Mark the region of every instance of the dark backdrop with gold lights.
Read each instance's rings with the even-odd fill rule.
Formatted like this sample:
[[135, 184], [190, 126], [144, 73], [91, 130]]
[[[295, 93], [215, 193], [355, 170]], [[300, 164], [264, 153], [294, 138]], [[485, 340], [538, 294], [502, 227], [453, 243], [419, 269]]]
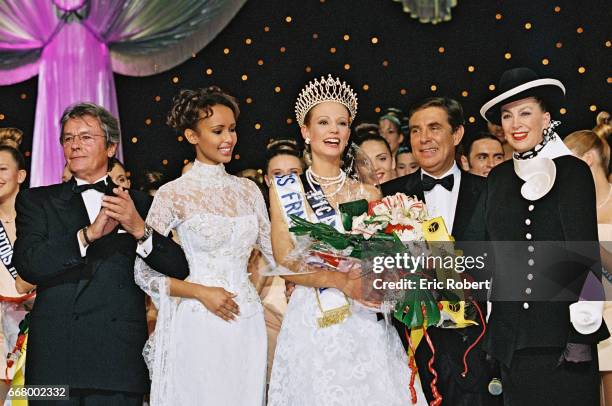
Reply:
[[[511, 67], [527, 65], [542, 75], [560, 79], [566, 85], [568, 97], [563, 108], [552, 115], [564, 122], [558, 131], [562, 136], [577, 129], [592, 128], [598, 111], [610, 109], [610, 87], [612, 83], [610, 52], [612, 45], [610, 3], [605, 0], [552, 0], [461, 0], [453, 10], [451, 21], [434, 25], [420, 23], [402, 11], [401, 4], [390, 0], [250, 0], [219, 36], [203, 50], [175, 69], [155, 76], [138, 78], [115, 75], [127, 167], [136, 181], [144, 169], [162, 170], [171, 180], [178, 175], [183, 164], [194, 157], [192, 146], [164, 124], [173, 96], [181, 89], [218, 85], [238, 98], [242, 112], [238, 124], [239, 140], [232, 163], [228, 167], [230, 172], [263, 165], [266, 141], [272, 137], [297, 137], [300, 133], [292, 110], [296, 96], [305, 83], [314, 77], [329, 73], [342, 76], [359, 94], [359, 110], [356, 122], [375, 122], [378, 114], [387, 107], [407, 108], [423, 97], [445, 95], [459, 100], [465, 108], [467, 133], [483, 129], [484, 123], [478, 112], [481, 105], [491, 97], [501, 73]], [[35, 78], [19, 84], [0, 88], [0, 126], [17, 126], [27, 134], [22, 146], [27, 157], [31, 148], [37, 82]]]

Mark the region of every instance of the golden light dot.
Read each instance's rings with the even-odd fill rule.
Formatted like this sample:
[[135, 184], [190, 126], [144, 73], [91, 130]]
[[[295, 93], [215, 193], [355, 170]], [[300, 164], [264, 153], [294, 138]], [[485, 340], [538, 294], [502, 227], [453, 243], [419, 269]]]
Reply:
[[135, 144], [136, 143], [138, 142], [138, 138], [136, 137], [132, 137], [131, 140], [131, 142]]
[[445, 52], [445, 48], [443, 47], [439, 47], [438, 50], [439, 53], [443, 53]]
[[350, 39], [350, 35], [346, 34], [343, 36], [343, 38], [345, 41], [349, 41]]
[[176, 84], [177, 83], [179, 82], [179, 78], [178, 76], [174, 76], [172, 79], [172, 82]]
[[244, 74], [241, 76], [241, 78], [243, 81], [247, 81], [248, 79], [248, 75]]
[[430, 87], [431, 91], [435, 91], [433, 92], [437, 91], [437, 85], [433, 84], [435, 85], [431, 85]]
[[27, 98], [27, 94], [26, 93], [22, 93], [21, 95], [20, 93], [20, 99], [25, 100]]
[[285, 48], [284, 46], [280, 48], [280, 52], [283, 53], [287, 52], [286, 51], [286, 46]]
[[270, 31], [270, 27], [268, 26], [264, 26], [264, 32], [268, 32]]
[[607, 79], [607, 83], [612, 84], [612, 77], [608, 77]]
[[247, 97], [245, 100], [247, 104], [251, 104], [253, 101], [254, 100], [250, 97]]
[[162, 98], [158, 95], [154, 97], [155, 102], [159, 102], [161, 99]]
[[545, 59], [541, 59], [543, 60], [541, 61], [543, 65], [547, 65], [549, 64], [549, 60], [547, 58], [543, 58]]
[[525, 29], [530, 30], [532, 28], [532, 24], [530, 22], [526, 22], [528, 23], [524, 23], [526, 24], [524, 25]]
[[556, 48], [562, 48], [563, 45], [562, 42], [558, 42], [555, 44]]
[[511, 59], [512, 56], [511, 53], [507, 52], [506, 54], [505, 52], [504, 58], [508, 60]]
[[224, 48], [223, 52], [226, 56], [227, 55], [230, 53], [230, 49], [228, 48]]
[[184, 165], [186, 165], [190, 162], [189, 161], [188, 159], [184, 159], [183, 162]]
[[465, 90], [461, 92], [461, 95], [464, 97], [468, 97], [469, 94], [467, 90]]
[[166, 159], [165, 158], [162, 162], [162, 163], [164, 166], [168, 165], [168, 160]]
[[496, 21], [497, 20], [501, 20], [502, 19], [502, 15], [501, 13], [497, 13], [495, 16]]
[[261, 129], [261, 125], [260, 123], [256, 123], [254, 126], [256, 130], [257, 130]]
[[5, 119], [5, 115], [0, 113], [0, 120], [4, 120]]
[[578, 72], [581, 74], [582, 74], [586, 72], [586, 68], [582, 66], [578, 68]]
[[476, 120], [475, 117], [471, 116], [468, 118], [468, 121], [471, 123], [475, 123]]
[[468, 71], [469, 72], [473, 72], [475, 71], [475, 67], [470, 65], [470, 67], [469, 65], [467, 69]]
[[583, 27], [578, 27], [576, 30], [576, 31], [578, 34], [582, 34], [584, 31]]
[[235, 154], [234, 157], [236, 160], [240, 160], [240, 158], [241, 158], [239, 154]]
[[213, 74], [213, 70], [211, 68], [207, 68], [205, 72], [206, 74], [210, 76], [211, 75]]
[[379, 41], [380, 40], [376, 37], [372, 37], [371, 39], [371, 43], [373, 44], [377, 44]]
[[306, 72], [309, 73], [311, 72], [312, 68], [310, 66], [306, 66], [305, 69]]
[[260, 58], [257, 62], [258, 65], [260, 66], [264, 65], [264, 61], [261, 59]]
[[251, 45], [252, 44], [252, 40], [251, 38], [247, 38], [246, 37], [245, 42], [247, 45]]
[[567, 110], [564, 108], [560, 108], [559, 112], [563, 115], [567, 113]]
[[605, 42], [605, 46], [609, 48], [610, 47], [612, 46], [612, 41], [609, 40]]
[[289, 125], [293, 123], [293, 119], [291, 118], [287, 118], [286, 121], [287, 124]]
[[330, 49], [330, 53], [335, 54], [337, 50], [335, 49], [337, 48], [333, 47], [331, 48]]
[[149, 118], [147, 118], [146, 120], [145, 118], [145, 123], [146, 125], [150, 125], [152, 122], [153, 121]]
[[285, 19], [286, 22], [289, 23], [292, 21], [292, 17], [291, 16], [287, 16]]
[[362, 87], [362, 88], [364, 91], [368, 91], [369, 90], [369, 86], [368, 84], [364, 84]]
[[555, 12], [558, 13], [562, 10], [561, 9], [560, 6], [556, 6], [554, 9]]
[[407, 91], [407, 90], [403, 88], [401, 89], [400, 90], [400, 94], [402, 95], [406, 95]]
[[31, 155], [31, 151], [26, 151], [25, 154], [26, 157], [30, 157]]
[[177, 139], [177, 141], [182, 142], [184, 140], [183, 136], [178, 136]]
[[350, 70], [351, 67], [350, 64], [344, 64], [344, 69], [346, 70]]
[[319, 36], [318, 33], [314, 32], [316, 33], [313, 33], [312, 38], [314, 39], [318, 39]]
[[374, 108], [374, 110], [376, 113], [380, 113], [381, 112], [381, 108], [377, 106], [377, 107]]
[[383, 67], [387, 67], [389, 66], [389, 62], [388, 60], [384, 60], [382, 63]]
[[496, 88], [497, 87], [493, 84], [490, 84], [488, 87], [488, 88], [490, 91], [494, 91]]
[[276, 93], [280, 93], [281, 92], [281, 88], [280, 86], [276, 86], [274, 89], [274, 90]]
[[591, 105], [589, 108], [590, 111], [595, 112], [597, 110], [597, 106], [595, 105]]

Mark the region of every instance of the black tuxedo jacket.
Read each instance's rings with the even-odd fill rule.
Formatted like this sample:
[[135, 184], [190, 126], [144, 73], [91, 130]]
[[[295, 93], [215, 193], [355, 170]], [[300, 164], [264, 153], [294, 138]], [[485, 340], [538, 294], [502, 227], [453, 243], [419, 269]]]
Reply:
[[[149, 387], [149, 375], [141, 353], [147, 337], [144, 294], [134, 282], [134, 264], [136, 253], [136, 241], [130, 234], [113, 232], [88, 246], [86, 257], [81, 257], [76, 235], [77, 231], [90, 223], [82, 196], [73, 191], [75, 180], [66, 183], [24, 190], [18, 194], [16, 205], [17, 238], [14, 249], [14, 262], [21, 278], [37, 285], [37, 298], [31, 314], [27, 355], [26, 383], [32, 385], [69, 385], [71, 389], [77, 388], [146, 393]], [[153, 252], [145, 260], [149, 265], [168, 276], [183, 279], [188, 275], [188, 266], [182, 249], [169, 238], [153, 233]], [[140, 215], [145, 218], [152, 199], [141, 192], [129, 191]]]
[[[562, 156], [554, 159], [556, 170], [555, 182], [549, 193], [537, 201], [529, 201], [522, 197], [520, 190], [524, 183], [514, 172], [512, 161], [504, 162], [493, 169], [489, 175], [486, 202], [484, 213], [487, 236], [491, 241], [517, 242], [517, 250], [496, 248], [496, 262], [492, 294], [493, 305], [485, 342], [486, 350], [509, 367], [515, 351], [528, 348], [552, 347], [562, 349], [569, 343], [594, 344], [610, 336], [604, 322], [596, 333], [585, 335], [579, 334], [570, 323], [569, 304], [567, 294], [562, 294], [561, 287], [577, 298], [589, 271], [601, 279], [601, 268], [596, 264], [589, 266], [575, 259], [572, 253], [575, 249], [587, 258], [599, 258], [598, 238], [594, 183], [588, 165], [573, 156]], [[567, 246], [567, 250], [543, 251], [538, 242], [553, 242]], [[533, 251], [527, 251], [531, 241], [535, 242]], [[532, 259], [536, 266], [528, 264]], [[551, 286], [558, 286], [557, 291]]]
[[[467, 359], [469, 367], [468, 375], [464, 378], [460, 375], [463, 371], [463, 356], [469, 345], [475, 341], [482, 330], [482, 325], [457, 330], [432, 328], [427, 331], [436, 349], [436, 359], [433, 365], [438, 374], [437, 388], [443, 397], [443, 406], [487, 406], [498, 405], [501, 401], [488, 393], [487, 386], [494, 375], [494, 369], [486, 359], [482, 346], [478, 345], [470, 352]], [[462, 171], [452, 231], [455, 242], [468, 241], [484, 241], [486, 236], [483, 212], [486, 182], [485, 178]], [[382, 184], [383, 195], [388, 196], [399, 192], [415, 196], [426, 203], [421, 181], [421, 170]], [[429, 388], [434, 376], [428, 370], [428, 363], [432, 354], [424, 340], [417, 349], [415, 356], [424, 391], [429, 403], [434, 399]], [[394, 319], [394, 323], [406, 348], [404, 325]], [[481, 308], [486, 314], [486, 306], [481, 302]]]

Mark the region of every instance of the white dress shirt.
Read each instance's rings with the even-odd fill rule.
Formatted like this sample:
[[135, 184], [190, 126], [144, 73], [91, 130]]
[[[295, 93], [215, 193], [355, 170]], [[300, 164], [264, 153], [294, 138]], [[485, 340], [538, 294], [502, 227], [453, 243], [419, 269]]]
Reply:
[[[81, 193], [81, 196], [85, 205], [89, 219], [91, 224], [94, 222], [100, 211], [101, 207], [102, 199], [105, 194], [94, 189], [90, 189]], [[78, 237], [78, 230], [77, 232], [77, 240], [79, 244], [80, 252], [82, 257], [86, 257], [87, 248], [89, 247], [83, 245], [81, 241]], [[81, 185], [88, 184], [89, 182], [75, 177], [76, 184], [79, 186]], [[107, 175], [93, 182], [94, 183], [107, 179]]]
[[[104, 194], [96, 189], [90, 189], [80, 193], [86, 208], [90, 223], [91, 224], [94, 222], [101, 209], [101, 205]], [[145, 241], [137, 245], [136, 253], [142, 257], [147, 257], [153, 249], [152, 236]], [[88, 246], [83, 245], [80, 238], [78, 236], [80, 229], [77, 233], [77, 239], [82, 257], [86, 256]], [[76, 184], [79, 186], [84, 184], [88, 184], [88, 182], [75, 177]], [[92, 183], [96, 183], [106, 179], [108, 175], [106, 175]], [[119, 232], [126, 232], [123, 230], [119, 230]]]
[[461, 172], [455, 162], [447, 172], [440, 176], [434, 176], [422, 169], [421, 170], [421, 179], [423, 174], [430, 176], [436, 179], [440, 179], [452, 174], [454, 178], [453, 190], [449, 191], [441, 185], [437, 184], [431, 191], [424, 191], [424, 195], [428, 213], [430, 217], [442, 217], [448, 230], [449, 234], [452, 234], [453, 225], [459, 192], [461, 177]]

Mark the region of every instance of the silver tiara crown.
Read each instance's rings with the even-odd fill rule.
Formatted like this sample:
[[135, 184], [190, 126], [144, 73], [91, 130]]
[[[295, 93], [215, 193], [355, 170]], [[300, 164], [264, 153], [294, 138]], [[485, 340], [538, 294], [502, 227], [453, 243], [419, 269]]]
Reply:
[[327, 78], [323, 76], [319, 79], [312, 81], [301, 91], [296, 102], [295, 110], [297, 121], [300, 126], [304, 125], [304, 120], [307, 113], [315, 106], [321, 103], [330, 101], [339, 103], [345, 106], [349, 111], [352, 122], [355, 118], [357, 113], [357, 96], [350, 86], [343, 81], [341, 82], [339, 78], [333, 78], [330, 73]]

